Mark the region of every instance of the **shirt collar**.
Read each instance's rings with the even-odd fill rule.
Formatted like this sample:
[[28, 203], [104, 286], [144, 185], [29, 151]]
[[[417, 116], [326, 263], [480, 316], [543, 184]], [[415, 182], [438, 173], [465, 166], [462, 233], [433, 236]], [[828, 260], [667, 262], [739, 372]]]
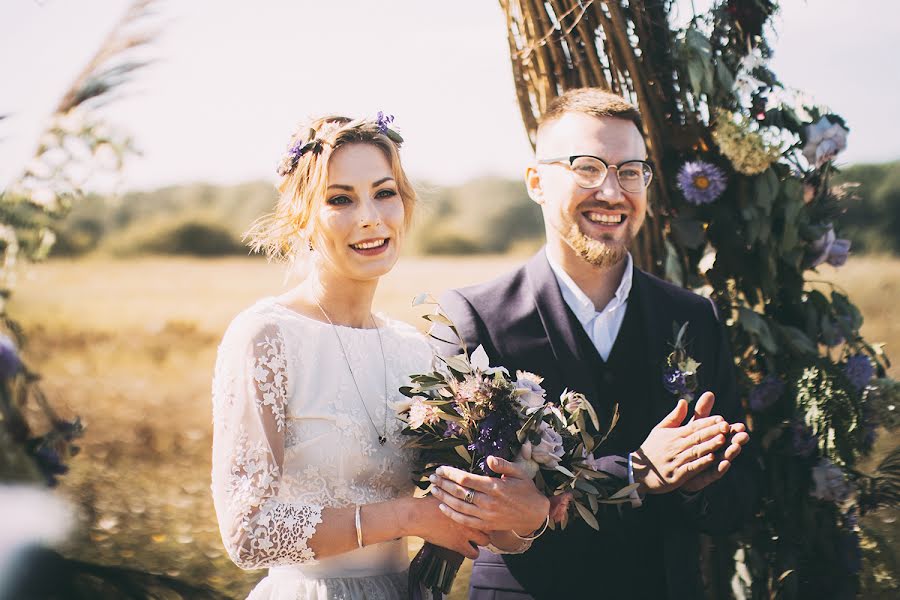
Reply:
[[633, 277], [632, 258], [630, 253], [626, 253], [626, 263], [624, 273], [614, 296], [603, 310], [597, 311], [592, 301], [556, 261], [551, 256], [545, 249], [545, 253], [549, 264], [558, 282], [563, 298], [581, 324], [585, 325], [599, 314], [612, 311], [626, 304], [632, 287]]

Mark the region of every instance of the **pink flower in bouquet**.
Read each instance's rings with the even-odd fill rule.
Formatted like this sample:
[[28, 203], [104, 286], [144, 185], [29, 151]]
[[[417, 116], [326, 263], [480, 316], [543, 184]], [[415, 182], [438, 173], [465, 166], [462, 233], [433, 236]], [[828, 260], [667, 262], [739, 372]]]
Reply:
[[413, 429], [417, 429], [421, 427], [425, 424], [429, 425], [433, 425], [439, 422], [440, 418], [437, 411], [434, 407], [429, 405], [424, 402], [424, 397], [417, 396], [412, 399], [409, 410], [408, 425]]
[[568, 491], [550, 497], [550, 503], [549, 516], [553, 523], [560, 523], [565, 520], [569, 506], [573, 498], [573, 493]]

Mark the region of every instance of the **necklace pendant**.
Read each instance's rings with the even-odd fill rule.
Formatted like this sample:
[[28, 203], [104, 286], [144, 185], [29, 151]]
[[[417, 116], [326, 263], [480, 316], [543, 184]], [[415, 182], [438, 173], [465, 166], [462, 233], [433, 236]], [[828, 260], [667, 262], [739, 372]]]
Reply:
[[384, 446], [386, 442], [386, 437], [382, 435], [379, 435], [378, 438], [379, 444], [382, 446]]

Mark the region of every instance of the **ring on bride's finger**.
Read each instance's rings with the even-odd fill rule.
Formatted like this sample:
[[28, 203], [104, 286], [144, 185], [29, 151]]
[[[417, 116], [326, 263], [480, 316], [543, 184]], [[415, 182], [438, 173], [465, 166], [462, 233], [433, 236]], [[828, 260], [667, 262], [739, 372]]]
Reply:
[[464, 499], [465, 502], [470, 504], [474, 504], [474, 499], [475, 491], [472, 489], [467, 489]]

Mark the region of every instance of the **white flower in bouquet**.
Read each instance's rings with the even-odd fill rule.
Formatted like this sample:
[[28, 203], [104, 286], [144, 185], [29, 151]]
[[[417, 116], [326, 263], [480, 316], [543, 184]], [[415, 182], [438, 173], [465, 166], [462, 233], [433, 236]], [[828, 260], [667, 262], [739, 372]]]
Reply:
[[546, 466], [550, 468], [556, 468], [559, 464], [564, 454], [563, 439], [561, 435], [557, 432], [546, 422], [542, 422], [539, 427], [539, 431], [541, 438], [540, 444], [532, 445], [531, 452], [531, 458], [538, 463]]
[[521, 371], [517, 371], [517, 379], [514, 383], [515, 387], [515, 395], [516, 399], [522, 407], [526, 409], [528, 415], [541, 407], [545, 404], [546, 391], [540, 385], [541, 379], [535, 375]]

